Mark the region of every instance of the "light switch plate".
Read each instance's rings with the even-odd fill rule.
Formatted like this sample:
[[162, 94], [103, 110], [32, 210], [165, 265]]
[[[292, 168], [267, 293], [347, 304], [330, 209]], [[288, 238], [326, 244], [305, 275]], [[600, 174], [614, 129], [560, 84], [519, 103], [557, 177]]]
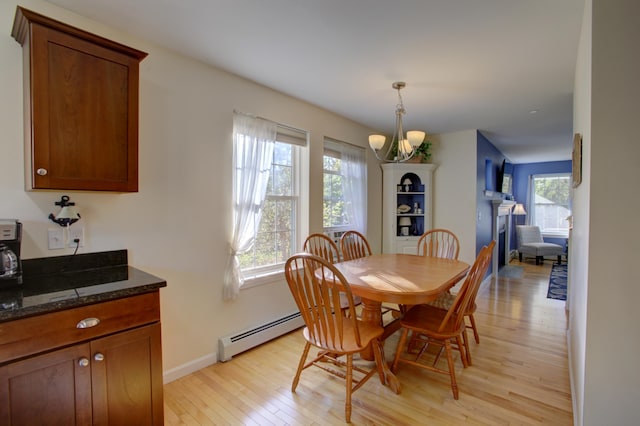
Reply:
[[57, 249], [62, 249], [65, 247], [64, 236], [64, 228], [49, 228], [48, 231], [48, 247], [50, 250]]

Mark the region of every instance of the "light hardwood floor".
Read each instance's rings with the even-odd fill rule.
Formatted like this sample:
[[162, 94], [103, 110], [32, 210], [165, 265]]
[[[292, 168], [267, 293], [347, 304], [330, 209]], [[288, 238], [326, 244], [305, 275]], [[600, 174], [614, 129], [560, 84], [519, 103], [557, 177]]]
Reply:
[[[473, 366], [465, 369], [456, 355], [456, 372], [460, 394], [459, 401], [453, 399], [448, 377], [400, 364], [397, 375], [403, 387], [400, 396], [382, 385], [376, 375], [353, 395], [352, 425], [453, 425], [462, 424], [485, 425], [531, 425], [536, 424], [569, 425], [573, 424], [567, 355], [565, 302], [546, 298], [551, 261], [537, 267], [532, 260], [519, 263], [516, 259], [511, 265], [525, 267], [522, 278], [499, 278], [498, 282], [485, 283], [478, 294], [476, 318], [482, 343], [476, 345], [470, 332]], [[289, 390], [304, 343], [301, 331], [297, 330], [262, 346], [234, 357], [232, 361], [213, 365], [164, 386], [165, 425], [344, 425], [344, 382], [316, 368], [305, 370], [295, 394]], [[386, 361], [392, 361], [397, 339], [398, 332], [385, 341]]]

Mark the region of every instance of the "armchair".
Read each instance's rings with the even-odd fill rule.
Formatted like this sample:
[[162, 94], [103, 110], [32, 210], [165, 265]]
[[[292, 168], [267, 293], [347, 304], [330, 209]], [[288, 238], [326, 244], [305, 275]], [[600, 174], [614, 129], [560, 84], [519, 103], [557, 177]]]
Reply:
[[519, 260], [522, 262], [523, 255], [528, 256], [536, 257], [536, 266], [543, 262], [544, 256], [557, 256], [558, 264], [561, 264], [562, 254], [564, 254], [564, 249], [561, 245], [544, 242], [539, 226], [516, 225], [516, 229], [518, 242], [518, 248]]

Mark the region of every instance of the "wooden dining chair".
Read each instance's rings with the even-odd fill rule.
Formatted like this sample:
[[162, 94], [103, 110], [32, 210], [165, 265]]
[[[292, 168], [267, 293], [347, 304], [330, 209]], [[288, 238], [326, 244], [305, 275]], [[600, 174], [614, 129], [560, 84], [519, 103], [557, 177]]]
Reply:
[[[453, 350], [457, 349], [460, 353], [462, 362], [465, 368], [471, 364], [464, 314], [468, 306], [481, 283], [487, 270], [491, 256], [491, 252], [486, 245], [481, 250], [459, 291], [455, 297], [454, 303], [446, 310], [425, 304], [416, 305], [409, 309], [401, 319], [400, 324], [402, 329], [391, 371], [396, 372], [399, 363], [404, 363], [440, 373], [449, 375], [454, 399], [460, 398], [455, 375], [455, 366], [453, 358]], [[402, 356], [409, 330], [416, 334], [423, 345], [416, 356], [407, 352], [406, 357]], [[430, 345], [437, 345], [440, 349], [432, 365], [419, 361]], [[437, 364], [443, 347], [446, 353], [448, 370], [438, 368]]]
[[[474, 315], [477, 308], [476, 301], [475, 303], [478, 288], [472, 297], [472, 301], [466, 311], [464, 317], [470, 319], [466, 327], [472, 329], [476, 344], [480, 343], [479, 335]], [[456, 297], [450, 293], [446, 292], [439, 295], [437, 299], [428, 303], [430, 305], [444, 309], [448, 309], [453, 303]], [[490, 250], [489, 258], [491, 258], [495, 244], [495, 240], [492, 240], [488, 246]]]
[[[372, 255], [372, 251], [369, 243], [365, 236], [359, 232], [354, 230], [347, 231], [341, 236], [340, 243], [343, 259], [346, 261], [360, 258]], [[383, 316], [388, 313], [391, 312], [394, 318], [396, 318], [402, 314], [402, 307], [399, 305], [383, 304], [381, 308], [381, 315]]]
[[[453, 259], [457, 260], [459, 255], [460, 245], [458, 237], [451, 231], [447, 229], [438, 228], [427, 231], [419, 237], [417, 244], [417, 251], [418, 255], [422, 256], [442, 258]], [[414, 332], [408, 345], [409, 349], [413, 348], [417, 341], [417, 337]], [[400, 305], [399, 308], [401, 312], [405, 312], [412, 306]]]
[[423, 234], [418, 240], [417, 247], [418, 255], [442, 258], [454, 259], [458, 259], [460, 248], [459, 238], [452, 231], [445, 229], [431, 229]]
[[[356, 317], [353, 297], [350, 286], [342, 274], [327, 260], [309, 253], [300, 253], [289, 258], [285, 265], [285, 275], [288, 285], [305, 323], [303, 334], [306, 341], [292, 385], [291, 391], [295, 392], [302, 371], [310, 367], [315, 366], [346, 380], [345, 419], [350, 422], [352, 408], [351, 395], [358, 389], [372, 376], [378, 371], [382, 383], [384, 383], [382, 368], [383, 357], [380, 339], [384, 331], [383, 327], [362, 321]], [[365, 349], [368, 345], [372, 347], [376, 365], [369, 369], [353, 364], [353, 355]], [[340, 296], [337, 287], [347, 296], [349, 316], [336, 314], [340, 309]], [[307, 362], [308, 355], [312, 345], [320, 349], [316, 357]]]
[[[313, 233], [306, 238], [303, 247], [304, 252], [313, 254], [322, 258], [333, 264], [340, 260], [340, 255], [338, 247], [332, 239], [326, 235], [321, 233]], [[348, 302], [345, 294], [341, 292], [341, 310], [343, 314], [348, 315]], [[359, 296], [354, 295], [354, 301], [355, 305], [359, 305], [363, 302]]]
[[338, 247], [334, 241], [330, 237], [325, 234], [319, 233], [313, 233], [306, 238], [303, 247], [303, 251], [323, 258], [333, 264], [340, 260], [340, 255]]
[[340, 244], [342, 255], [344, 260], [351, 260], [371, 255], [372, 253], [369, 243], [364, 235], [357, 231], [353, 230], [349, 230], [344, 232], [340, 239]]

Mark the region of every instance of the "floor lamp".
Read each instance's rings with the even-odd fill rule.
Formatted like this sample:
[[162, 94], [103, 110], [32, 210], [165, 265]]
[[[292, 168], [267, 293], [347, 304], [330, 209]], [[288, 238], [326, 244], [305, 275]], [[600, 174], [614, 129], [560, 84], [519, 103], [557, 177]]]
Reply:
[[[527, 213], [526, 212], [522, 203], [517, 203], [514, 208], [512, 214], [517, 217], [515, 219], [516, 225], [518, 225], [518, 221], [517, 216], [526, 216]], [[523, 225], [525, 224], [523, 221]]]

